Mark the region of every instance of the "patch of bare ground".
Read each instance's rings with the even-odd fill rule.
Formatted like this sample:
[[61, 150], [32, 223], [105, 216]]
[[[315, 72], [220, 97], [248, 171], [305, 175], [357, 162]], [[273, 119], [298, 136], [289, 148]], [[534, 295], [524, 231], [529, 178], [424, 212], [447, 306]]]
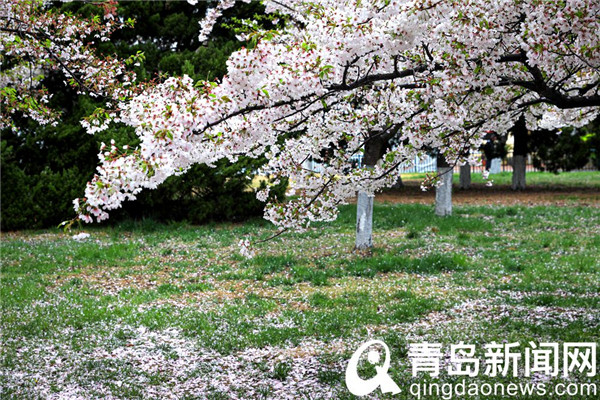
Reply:
[[[576, 206], [587, 206], [600, 207], [600, 190], [596, 188], [577, 188], [562, 186], [549, 187], [531, 186], [522, 191], [514, 191], [507, 185], [495, 185], [488, 187], [483, 184], [473, 184], [470, 190], [453, 189], [453, 203], [469, 205], [522, 205], [526, 206], [537, 205]], [[376, 195], [375, 201], [381, 203], [408, 203], [433, 204], [435, 199], [435, 189], [422, 191], [418, 182], [407, 182], [403, 188], [385, 191]]]

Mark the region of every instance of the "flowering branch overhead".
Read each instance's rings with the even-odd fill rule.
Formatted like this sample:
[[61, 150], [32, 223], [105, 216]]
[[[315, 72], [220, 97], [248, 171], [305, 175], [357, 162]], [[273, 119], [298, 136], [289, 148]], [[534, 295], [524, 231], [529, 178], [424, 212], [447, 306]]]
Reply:
[[[195, 162], [210, 165], [223, 158], [234, 160], [241, 154], [269, 159], [264, 172], [289, 181], [297, 196], [286, 203], [268, 202], [264, 216], [284, 230], [305, 228], [313, 221], [335, 219], [338, 207], [360, 191], [372, 193], [395, 183], [397, 166], [433, 148], [440, 150], [449, 163], [477, 163], [469, 149], [479, 147], [484, 130], [506, 131], [523, 115], [530, 128], [583, 125], [600, 111], [600, 4], [595, 0], [569, 0], [561, 2], [542, 2], [535, 0], [466, 1], [450, 0], [325, 0], [309, 1], [281, 0], [264, 2], [268, 13], [290, 16], [280, 30], [256, 31], [246, 37], [255, 39], [252, 46], [235, 52], [227, 62], [228, 72], [221, 82], [193, 82], [189, 77], [173, 78], [152, 86], [120, 104], [108, 120], [89, 122], [90, 131], [97, 131], [112, 121], [134, 127], [140, 143], [136, 148], [118, 149], [113, 145], [102, 150], [97, 174], [87, 186], [84, 199], [75, 203], [81, 220], [102, 220], [125, 200], [133, 200], [142, 189], [153, 189], [171, 175], [182, 174]], [[228, 0], [210, 11], [201, 25], [203, 35], [209, 32], [220, 14], [236, 2]], [[363, 152], [368, 168], [349, 169], [351, 156]], [[320, 160], [323, 169], [318, 175], [302, 166], [306, 159]], [[258, 199], [268, 199], [268, 188], [257, 193]]]
[[[337, 1], [297, 2], [293, 1], [265, 2], [269, 12], [291, 13], [294, 21], [278, 32], [260, 35], [255, 47], [238, 51], [228, 60], [228, 73], [219, 84], [203, 84], [198, 89], [188, 77], [173, 78], [123, 105], [119, 121], [135, 127], [142, 143], [138, 149], [116, 157], [113, 149], [102, 155], [98, 174], [86, 189], [86, 203], [80, 206], [81, 218], [89, 220], [91, 214], [102, 220], [125, 199], [133, 199], [142, 188], [154, 188], [170, 175], [181, 173], [194, 163], [211, 164], [224, 157], [234, 160], [238, 154], [266, 155], [269, 161], [264, 170], [275, 176], [288, 177], [298, 197], [286, 203], [267, 203], [265, 217], [283, 229], [305, 229], [311, 221], [335, 219], [338, 205], [353, 197], [358, 189], [372, 193], [396, 182], [396, 167], [432, 148], [439, 148], [449, 162], [476, 162], [466, 157], [470, 148], [479, 146], [483, 130], [505, 131], [524, 113], [530, 125], [583, 124], [599, 112], [599, 4], [592, 0], [568, 1], [561, 5], [551, 2], [505, 0], [471, 2], [418, 0], [414, 1]], [[356, 152], [364, 152], [370, 168], [349, 170], [349, 160]], [[301, 165], [308, 158], [322, 160], [323, 170], [317, 175]], [[205, 31], [217, 19], [213, 18], [203, 25]], [[233, 4], [226, 1], [219, 11]]]
[[12, 118], [15, 113], [20, 113], [43, 124], [55, 122], [60, 114], [48, 106], [51, 95], [42, 84], [43, 79], [51, 73], [56, 72], [61, 73], [65, 84], [74, 87], [78, 93], [84, 93], [107, 100], [125, 99], [133, 93], [128, 87], [135, 81], [135, 74], [126, 68], [126, 62], [111, 56], [99, 57], [92, 48], [93, 44], [98, 41], [107, 41], [114, 30], [133, 25], [133, 21], [119, 21], [114, 15], [116, 8], [114, 0], [99, 3], [102, 9], [104, 17], [96, 16], [90, 19], [83, 19], [74, 15], [59, 13], [48, 8], [44, 0], [6, 0], [0, 4], [0, 34], [2, 55], [0, 59], [2, 70], [0, 74], [0, 85], [2, 110], [0, 114], [0, 128], [13, 127]]

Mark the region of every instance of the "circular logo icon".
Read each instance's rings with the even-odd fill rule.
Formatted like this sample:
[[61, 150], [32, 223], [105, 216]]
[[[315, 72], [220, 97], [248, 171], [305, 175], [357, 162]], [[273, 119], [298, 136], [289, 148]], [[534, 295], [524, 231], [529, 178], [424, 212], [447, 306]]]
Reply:
[[[401, 390], [388, 374], [388, 370], [390, 365], [390, 352], [388, 347], [382, 340], [371, 340], [361, 345], [352, 356], [349, 362], [346, 370], [345, 379], [346, 385], [351, 393], [357, 396], [364, 396], [371, 393], [379, 387], [383, 393], [390, 393], [395, 394], [400, 393]], [[379, 366], [375, 366], [376, 374], [373, 378], [363, 379], [358, 375], [358, 365], [360, 358], [365, 351], [373, 345], [378, 345], [384, 348], [385, 354], [383, 365]], [[377, 364], [381, 361], [380, 352], [372, 348], [367, 355], [367, 361], [373, 365]]]

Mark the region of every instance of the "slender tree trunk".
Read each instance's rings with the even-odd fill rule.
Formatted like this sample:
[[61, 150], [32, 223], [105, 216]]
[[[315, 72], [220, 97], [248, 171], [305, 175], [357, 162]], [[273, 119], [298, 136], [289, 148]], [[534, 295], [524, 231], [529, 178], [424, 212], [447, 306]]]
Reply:
[[512, 190], [524, 190], [526, 187], [526, 163], [528, 151], [528, 134], [524, 117], [521, 117], [516, 123], [512, 130], [514, 138], [513, 164], [512, 185]]
[[372, 234], [373, 212], [373, 206], [374, 196], [368, 194], [363, 192], [358, 192], [357, 209], [357, 216], [356, 235], [355, 248], [359, 250], [364, 250], [372, 247]]
[[460, 167], [460, 176], [459, 174], [460, 179], [459, 188], [465, 190], [470, 189], [471, 183], [471, 168], [470, 164], [466, 164]]
[[526, 156], [518, 155], [513, 155], [513, 164], [512, 187], [513, 190], [522, 190], [526, 188]]
[[441, 181], [441, 185], [436, 188], [435, 205], [435, 214], [439, 216], [446, 216], [452, 214], [452, 179], [453, 173], [452, 169], [448, 164], [442, 155], [437, 155], [437, 171]]
[[[357, 202], [357, 214], [356, 233], [355, 248], [359, 250], [370, 249], [373, 245], [372, 239], [373, 225], [373, 204], [374, 196], [359, 190]], [[373, 136], [371, 139], [366, 141], [364, 150], [363, 163], [363, 168], [373, 168], [385, 152], [388, 142], [387, 138], [380, 136]]]

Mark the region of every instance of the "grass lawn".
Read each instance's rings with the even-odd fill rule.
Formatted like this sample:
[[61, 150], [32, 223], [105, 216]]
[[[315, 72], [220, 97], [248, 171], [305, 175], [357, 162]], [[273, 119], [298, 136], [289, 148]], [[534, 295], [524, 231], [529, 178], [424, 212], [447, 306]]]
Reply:
[[[527, 172], [526, 177], [528, 185], [534, 186], [540, 188], [564, 187], [571, 188], [593, 188], [600, 189], [600, 175], [598, 171], [579, 171], [577, 172], [572, 172], [555, 174], [546, 172]], [[504, 172], [490, 175], [488, 180], [484, 180], [481, 173], [472, 172], [472, 183], [483, 184], [491, 180], [494, 185], [512, 185], [512, 172]], [[426, 175], [425, 173], [411, 173], [407, 174], [402, 174], [402, 180], [406, 183], [418, 183], [422, 182]], [[265, 178], [258, 176], [252, 181], [252, 187], [257, 188]], [[453, 184], [459, 185], [459, 174], [454, 172], [453, 179]]]
[[[383, 339], [392, 350], [390, 375], [404, 391], [392, 398], [415, 398], [404, 389], [431, 378], [412, 378], [406, 351], [410, 342], [441, 342], [447, 355], [450, 345], [461, 341], [478, 345], [477, 354], [483, 359], [483, 344], [493, 342], [520, 342], [523, 349], [528, 342], [600, 342], [600, 208], [569, 206], [457, 206], [453, 217], [435, 218], [432, 206], [419, 204], [375, 205], [376, 247], [370, 257], [353, 253], [355, 207], [344, 206], [337, 222], [317, 225], [305, 233], [288, 235], [259, 245], [256, 258], [247, 260], [237, 255], [237, 242], [248, 235], [266, 235], [271, 229], [262, 219], [239, 225], [219, 224], [196, 227], [183, 224], [161, 225], [151, 221], [123, 223], [115, 227], [85, 227], [92, 237], [80, 243], [57, 231], [7, 233], [2, 236], [2, 352], [1, 399], [83, 398], [156, 399], [352, 398], [343, 382], [346, 364], [357, 347], [369, 338]], [[490, 378], [480, 374], [469, 382], [532, 382], [532, 378]], [[593, 382], [600, 388], [600, 379], [575, 375], [570, 382]], [[443, 373], [435, 382], [454, 382], [458, 380]], [[561, 376], [548, 380], [549, 386], [562, 382]], [[376, 390], [371, 398], [391, 398]], [[539, 398], [559, 398], [550, 394]]]
[[[598, 171], [581, 171], [579, 172], [572, 172], [555, 174], [546, 172], [527, 172], [526, 176], [527, 184], [539, 188], [561, 187], [580, 188], [600, 188], [600, 175]], [[489, 179], [492, 180], [494, 185], [512, 185], [512, 172], [501, 172], [501, 173], [489, 175]], [[403, 181], [409, 182], [422, 181], [425, 176], [425, 173], [416, 173], [412, 174], [402, 174]], [[485, 183], [481, 173], [472, 173], [472, 183]], [[459, 182], [459, 174], [454, 172], [453, 179], [453, 183], [457, 185]]]

